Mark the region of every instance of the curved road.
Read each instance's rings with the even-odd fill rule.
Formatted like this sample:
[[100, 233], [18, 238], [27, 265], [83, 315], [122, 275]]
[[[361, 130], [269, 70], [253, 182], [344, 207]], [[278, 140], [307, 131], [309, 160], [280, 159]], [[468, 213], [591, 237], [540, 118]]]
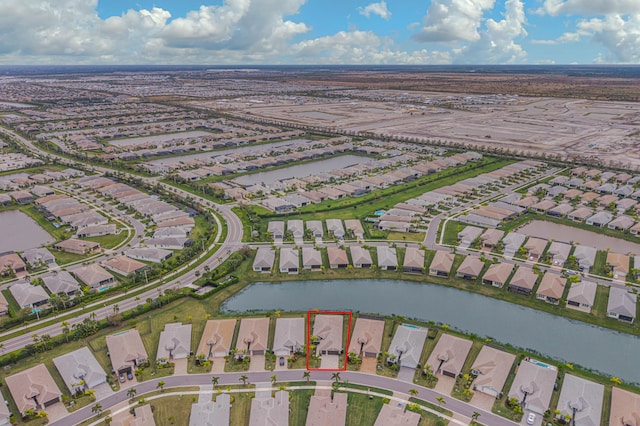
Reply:
[[[147, 299], [157, 297], [160, 292], [170, 288], [176, 289], [188, 283], [195, 281], [205, 268], [213, 269], [226, 260], [231, 254], [242, 246], [243, 227], [240, 219], [231, 211], [231, 207], [218, 204], [188, 192], [164, 183], [160, 183], [154, 178], [144, 178], [145, 182], [159, 184], [165, 189], [184, 197], [189, 197], [202, 206], [216, 211], [223, 219], [227, 227], [227, 236], [215, 253], [197, 267], [192, 267], [197, 258], [178, 269], [187, 271], [187, 272], [164, 284], [124, 300], [114, 301], [122, 295], [105, 300], [101, 300], [87, 306], [88, 308], [103, 307], [88, 313], [82, 308], [66, 311], [60, 315], [65, 316], [75, 312], [79, 314], [69, 321], [70, 325], [81, 322], [95, 312], [95, 319], [103, 319], [113, 312], [113, 306], [117, 304], [120, 313], [134, 308]], [[62, 326], [57, 323], [34, 330], [29, 331], [28, 335], [22, 335], [3, 341], [3, 353], [16, 350], [33, 343], [32, 333], [36, 332], [40, 335], [45, 334], [52, 336], [62, 334]], [[17, 140], [33, 152], [49, 159], [54, 159], [72, 168], [78, 162], [43, 151], [28, 140], [15, 133], [0, 126], [1, 132]], [[217, 246], [223, 224], [218, 221], [218, 237], [215, 243], [208, 247], [207, 254]], [[107, 168], [92, 166], [94, 171], [104, 173], [113, 171]], [[29, 327], [48, 322], [55, 318], [49, 317], [41, 321], [29, 324]], [[7, 332], [7, 334], [19, 332], [19, 328]], [[139, 176], [123, 173], [129, 177], [139, 178]], [[135, 292], [140, 289], [133, 289], [131, 293]]]
[[[438, 405], [436, 397], [445, 397], [445, 408], [457, 414], [470, 418], [474, 411], [481, 414], [479, 420], [482, 424], [497, 426], [512, 426], [518, 424], [509, 420], [428, 388], [423, 387], [396, 379], [366, 373], [347, 371], [340, 372], [341, 380], [351, 383], [393, 391], [408, 395], [410, 389], [418, 390], [417, 398]], [[278, 371], [223, 373], [216, 374], [219, 379], [219, 387], [230, 385], [241, 385], [240, 376], [247, 375], [249, 383], [266, 383], [270, 385], [271, 375], [276, 374], [279, 382], [304, 381], [302, 374], [304, 370], [286, 370]], [[135, 387], [138, 398], [149, 392], [156, 391], [158, 381], [164, 381], [166, 388], [181, 386], [211, 385], [212, 374], [194, 374], [192, 375], [169, 376], [138, 383]], [[91, 410], [92, 404], [49, 424], [53, 426], [72, 426], [94, 416]], [[104, 411], [130, 399], [127, 395], [127, 389], [123, 389], [98, 401]], [[332, 381], [332, 372], [311, 371], [311, 381]]]

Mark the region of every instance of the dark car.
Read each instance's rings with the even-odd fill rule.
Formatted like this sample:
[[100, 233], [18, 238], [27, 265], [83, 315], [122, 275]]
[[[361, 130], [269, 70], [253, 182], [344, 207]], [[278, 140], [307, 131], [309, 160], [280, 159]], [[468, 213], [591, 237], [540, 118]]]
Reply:
[[129, 380], [133, 380], [133, 375], [130, 371], [128, 372], [127, 373], [127, 379]]
[[279, 360], [279, 364], [280, 366], [284, 366], [285, 365], [285, 361], [284, 357], [280, 357]]

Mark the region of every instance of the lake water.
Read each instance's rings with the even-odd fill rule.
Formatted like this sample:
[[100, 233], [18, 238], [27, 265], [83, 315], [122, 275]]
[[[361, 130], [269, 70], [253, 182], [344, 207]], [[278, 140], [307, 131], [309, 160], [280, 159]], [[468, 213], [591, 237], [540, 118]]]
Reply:
[[640, 358], [640, 338], [495, 299], [477, 294], [437, 285], [396, 280], [328, 280], [324, 281], [295, 281], [279, 283], [257, 283], [249, 286], [225, 302], [222, 307], [223, 312], [268, 311], [278, 310], [291, 311], [305, 311], [310, 309], [359, 311], [365, 313], [394, 314], [417, 319], [444, 323], [462, 331], [472, 333], [523, 348], [532, 349], [561, 361], [572, 363], [618, 377], [628, 382], [640, 383], [640, 370], [637, 363]]
[[324, 172], [326, 173], [353, 165], [367, 163], [375, 160], [371, 159], [373, 158], [353, 155], [345, 155], [337, 157], [278, 169], [270, 171], [254, 173], [245, 175], [232, 180], [242, 185], [253, 185], [261, 182], [267, 185], [271, 184], [280, 180], [291, 178], [300, 178]]
[[21, 211], [15, 210], [0, 212], [0, 223], [2, 231], [2, 235], [0, 239], [0, 253], [8, 251], [23, 251], [31, 248], [35, 248], [55, 241], [53, 237], [42, 228], [30, 217]]

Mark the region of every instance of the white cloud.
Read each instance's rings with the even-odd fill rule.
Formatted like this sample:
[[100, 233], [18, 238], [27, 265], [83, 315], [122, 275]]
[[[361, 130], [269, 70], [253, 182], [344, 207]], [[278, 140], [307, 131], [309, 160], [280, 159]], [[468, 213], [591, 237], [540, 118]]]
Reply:
[[486, 28], [479, 33], [479, 40], [475, 43], [469, 44], [459, 50], [456, 62], [473, 63], [517, 63], [526, 59], [527, 54], [520, 45], [516, 43], [515, 39], [528, 35], [523, 25], [527, 22], [522, 0], [506, 0], [504, 18], [498, 22], [491, 18], [485, 21]]
[[414, 39], [418, 41], [427, 42], [477, 41], [480, 37], [478, 30], [482, 22], [485, 11], [494, 8], [494, 0], [433, 0], [427, 11], [427, 13], [423, 20], [423, 26], [419, 33], [414, 34]]
[[334, 64], [444, 64], [451, 63], [451, 55], [447, 52], [420, 50], [408, 52], [397, 49], [392, 40], [377, 35], [370, 31], [341, 31], [333, 35], [303, 41], [292, 45], [292, 54], [296, 62], [315, 64], [319, 63]]
[[640, 1], [636, 0], [545, 0], [543, 6], [537, 10], [541, 15], [545, 13], [554, 16], [562, 14], [600, 15], [615, 14], [627, 14], [640, 13]]
[[372, 3], [363, 8], [359, 6], [358, 10], [360, 14], [368, 18], [372, 15], [377, 15], [383, 19], [388, 20], [391, 18], [391, 13], [388, 9], [386, 2], [383, 0], [377, 3]]

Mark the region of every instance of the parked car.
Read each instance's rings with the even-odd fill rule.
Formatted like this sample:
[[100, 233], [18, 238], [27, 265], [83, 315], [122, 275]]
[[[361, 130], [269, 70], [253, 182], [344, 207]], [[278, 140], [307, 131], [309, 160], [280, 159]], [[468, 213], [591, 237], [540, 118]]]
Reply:
[[533, 413], [529, 413], [528, 417], [527, 418], [527, 424], [532, 425], [534, 424], [536, 417], [537, 416]]
[[133, 375], [130, 371], [128, 372], [127, 373], [127, 379], [129, 380], [133, 380]]
[[119, 376], [119, 379], [120, 383], [124, 383], [125, 381], [125, 375], [121, 373]]
[[284, 366], [285, 365], [285, 361], [284, 357], [280, 357], [279, 360], [279, 364], [280, 366]]

